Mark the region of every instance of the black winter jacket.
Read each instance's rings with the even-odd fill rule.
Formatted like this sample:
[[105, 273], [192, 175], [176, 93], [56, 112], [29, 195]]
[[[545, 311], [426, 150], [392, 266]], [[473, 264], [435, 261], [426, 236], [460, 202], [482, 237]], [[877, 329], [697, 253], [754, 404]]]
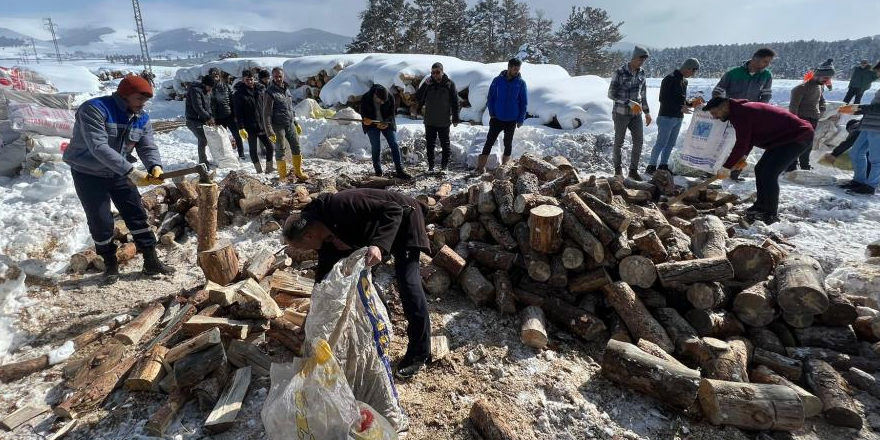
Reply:
[[[376, 90], [381, 86], [373, 85], [369, 91], [362, 96], [360, 104], [360, 113], [363, 118], [367, 118], [376, 121], [381, 119], [387, 123], [392, 131], [396, 131], [396, 115], [397, 103], [394, 95], [388, 92], [388, 98], [380, 108], [381, 114], [381, 118], [376, 113], [373, 99]], [[368, 126], [362, 125], [363, 131], [366, 133], [371, 127], [375, 127], [375, 125]]]
[[248, 130], [253, 130], [261, 133], [265, 133], [265, 124], [263, 112], [263, 101], [265, 98], [265, 87], [259, 83], [255, 84], [254, 88], [249, 88], [242, 82], [235, 84], [235, 91], [233, 95], [234, 110], [239, 126]]
[[674, 72], [668, 75], [662, 80], [661, 84], [659, 100], [660, 100], [660, 107], [659, 116], [663, 116], [675, 118], [683, 118], [684, 114], [681, 110], [681, 105], [687, 105], [687, 94], [688, 80], [683, 76], [679, 70], [675, 70]]
[[280, 87], [273, 81], [268, 87], [265, 94], [264, 113], [267, 122], [275, 126], [281, 126], [286, 127], [294, 122], [295, 116], [292, 99], [288, 84], [284, 83]]
[[453, 123], [460, 123], [460, 118], [459, 113], [460, 109], [457, 89], [455, 83], [444, 74], [441, 80], [438, 82], [431, 77], [426, 80], [419, 89], [416, 94], [418, 105], [416, 113], [420, 113], [423, 107], [425, 111], [424, 122], [425, 126], [442, 127], [447, 127]]
[[201, 83], [194, 83], [190, 85], [187, 93], [185, 103], [185, 116], [187, 120], [196, 121], [202, 123], [208, 122], [213, 117], [210, 97], [208, 96], [204, 87]]
[[216, 85], [213, 89], [211, 100], [214, 117], [218, 119], [225, 119], [235, 115], [234, 114], [232, 100], [233, 91], [231, 86], [225, 82]]

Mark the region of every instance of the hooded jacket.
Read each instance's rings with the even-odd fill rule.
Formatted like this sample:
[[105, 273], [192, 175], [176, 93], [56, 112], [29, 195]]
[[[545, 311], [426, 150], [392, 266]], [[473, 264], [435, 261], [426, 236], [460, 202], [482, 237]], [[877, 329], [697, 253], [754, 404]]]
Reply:
[[681, 74], [680, 70], [676, 70], [664, 78], [661, 83], [659, 99], [660, 103], [660, 109], [658, 115], [668, 117], [682, 119], [684, 115], [681, 109], [682, 106], [687, 105], [687, 96], [688, 80]]
[[233, 97], [234, 112], [237, 118], [239, 126], [249, 130], [260, 132], [265, 132], [265, 120], [263, 110], [263, 101], [265, 98], [265, 87], [259, 83], [255, 83], [253, 88], [247, 87], [244, 82], [240, 82], [235, 85], [235, 90]]
[[293, 123], [295, 115], [292, 98], [289, 90], [289, 86], [285, 81], [280, 87], [273, 81], [265, 91], [264, 110], [265, 119], [273, 126], [281, 126], [286, 127]]
[[492, 82], [489, 90], [487, 107], [490, 116], [504, 122], [512, 122], [523, 123], [526, 117], [528, 104], [528, 96], [526, 83], [519, 74], [511, 79], [507, 78], [507, 70], [503, 70]]
[[[396, 131], [396, 114], [397, 104], [394, 95], [388, 92], [388, 98], [380, 108], [381, 115], [376, 115], [376, 107], [373, 99], [377, 89], [382, 86], [377, 85], [373, 85], [369, 91], [362, 96], [360, 104], [360, 113], [362, 117], [377, 121], [381, 120], [388, 124], [391, 131]], [[371, 128], [375, 127], [374, 125], [370, 126], [362, 125], [362, 128], [365, 134]]]
[[769, 102], [772, 97], [772, 74], [770, 70], [766, 70], [752, 74], [748, 70], [748, 60], [742, 65], [732, 69], [723, 75], [720, 81], [713, 90], [712, 95], [714, 97], [722, 96], [732, 99], [743, 99], [754, 102]]
[[72, 138], [62, 158], [74, 171], [100, 177], [114, 177], [127, 175], [134, 167], [124, 157], [135, 148], [147, 171], [156, 166], [161, 166], [161, 157], [158, 149], [153, 142], [153, 131], [149, 116], [144, 112], [133, 114], [129, 113], [126, 102], [116, 92], [111, 95], [92, 99], [82, 104], [76, 112]]
[[731, 99], [729, 103], [730, 107], [729, 121], [734, 127], [736, 135], [736, 142], [730, 155], [723, 167], [730, 169], [743, 157], [748, 155], [754, 145], [765, 150], [789, 144], [793, 142], [808, 142], [814, 135], [814, 131], [810, 123], [784, 109], [765, 103], [749, 102], [745, 100]]
[[185, 102], [185, 116], [187, 120], [194, 121], [201, 123], [206, 123], [213, 117], [212, 108], [212, 98], [209, 97], [204, 85], [200, 83], [192, 83], [188, 90]]
[[878, 80], [877, 74], [872, 70], [872, 66], [862, 67], [860, 65], [856, 65], [853, 69], [852, 75], [850, 80], [849, 87], [860, 90], [866, 90], [870, 89], [874, 81]]
[[416, 94], [418, 105], [415, 113], [420, 113], [423, 107], [425, 112], [424, 123], [427, 126], [438, 127], [448, 127], [453, 123], [460, 123], [460, 108], [457, 89], [455, 84], [445, 73], [440, 81], [436, 81], [430, 76], [421, 86]]
[[234, 116], [232, 97], [233, 92], [231, 86], [222, 81], [213, 88], [211, 98], [212, 108], [214, 117], [218, 119], [225, 119]]

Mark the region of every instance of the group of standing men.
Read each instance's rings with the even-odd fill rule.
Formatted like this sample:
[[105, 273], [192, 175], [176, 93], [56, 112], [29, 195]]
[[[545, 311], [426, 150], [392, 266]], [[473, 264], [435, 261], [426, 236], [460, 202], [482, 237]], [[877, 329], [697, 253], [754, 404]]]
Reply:
[[[300, 180], [308, 179], [302, 170], [302, 158], [297, 135], [301, 130], [295, 120], [294, 104], [288, 83], [284, 79], [283, 69], [276, 67], [272, 71], [247, 69], [243, 71], [240, 79], [234, 86], [230, 84], [231, 76], [213, 67], [199, 82], [190, 85], [186, 98], [186, 114], [187, 126], [197, 138], [200, 163], [208, 164], [206, 127], [223, 126], [231, 132], [240, 160], [244, 160], [243, 136], [248, 142], [249, 155], [256, 172], [269, 174], [275, 171], [273, 156], [278, 165], [278, 175], [282, 179], [289, 177], [285, 153], [285, 143], [290, 146], [293, 175]], [[265, 156], [265, 169], [261, 164], [259, 153], [261, 149]]]

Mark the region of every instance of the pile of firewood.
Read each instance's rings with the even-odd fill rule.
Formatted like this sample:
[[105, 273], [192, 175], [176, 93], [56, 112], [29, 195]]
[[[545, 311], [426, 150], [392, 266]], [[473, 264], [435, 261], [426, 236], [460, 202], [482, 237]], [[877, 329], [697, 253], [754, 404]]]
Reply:
[[[145, 434], [161, 437], [187, 401], [195, 399], [206, 416], [203, 429], [207, 436], [227, 430], [234, 424], [253, 375], [268, 376], [272, 358], [256, 345], [262, 339], [270, 339], [300, 356], [304, 333], [302, 328], [309, 310], [313, 281], [283, 269], [283, 263], [276, 264], [274, 254], [265, 252], [253, 257], [242, 272], [237, 270], [230, 278], [235, 282], [224, 286], [209, 281], [206, 286], [189, 297], [177, 296], [164, 303], [159, 301], [148, 304], [135, 319], [125, 314], [83, 333], [62, 346], [70, 356], [63, 368], [65, 395], [52, 407], [56, 416], [75, 420], [99, 406], [113, 390], [123, 387], [132, 392], [163, 393], [168, 395], [166, 403], [150, 416], [144, 428]], [[51, 354], [0, 366], [0, 381], [13, 381], [45, 369], [59, 362]], [[3, 419], [2, 423], [10, 430], [46, 411], [32, 407], [24, 407]]]
[[798, 430], [807, 418], [823, 414], [831, 424], [861, 428], [863, 417], [852, 400], [850, 385], [880, 396], [880, 385], [869, 375], [880, 368], [880, 317], [872, 300], [825, 290], [823, 269], [812, 257], [796, 253], [784, 240], [759, 242], [734, 237], [740, 216], [732, 211], [739, 200], [735, 195], [712, 189], [684, 193], [683, 204], [670, 203], [684, 191], [665, 170], [657, 172], [649, 182], [597, 177], [581, 178], [563, 157], [541, 159], [528, 154], [454, 195], [446, 183], [434, 194], [419, 197], [430, 206], [428, 226], [433, 258], [423, 258], [422, 279], [427, 291], [434, 295], [444, 294], [455, 283], [475, 305], [494, 307], [501, 313], [521, 315], [521, 340], [530, 347], [543, 348], [548, 345], [547, 319], [563, 330], [589, 341], [609, 341], [601, 362], [604, 376], [688, 412], [699, 408], [710, 423], [756, 430]]

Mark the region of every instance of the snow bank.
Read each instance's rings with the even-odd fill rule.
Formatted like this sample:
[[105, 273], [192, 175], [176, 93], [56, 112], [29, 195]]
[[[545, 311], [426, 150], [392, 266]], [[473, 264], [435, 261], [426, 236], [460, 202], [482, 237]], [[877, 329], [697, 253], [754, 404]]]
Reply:
[[234, 77], [240, 77], [242, 72], [246, 69], [250, 69], [256, 67], [263, 69], [270, 70], [275, 67], [281, 67], [288, 58], [278, 57], [259, 57], [257, 58], [231, 58], [208, 62], [198, 67], [197, 76], [203, 76], [208, 74], [211, 67], [216, 67]]
[[610, 99], [606, 98], [608, 83], [603, 79], [597, 76], [580, 76], [576, 77], [563, 77], [549, 82], [538, 82], [533, 86], [529, 85], [529, 113], [538, 117], [543, 124], [550, 123], [555, 115], [562, 129], [573, 129], [585, 127], [593, 131], [602, 132], [613, 129], [613, 124], [608, 116], [612, 113], [613, 103]]
[[33, 71], [44, 77], [61, 92], [91, 93], [95, 93], [101, 90], [101, 84], [97, 77], [85, 67], [67, 64], [61, 65], [40, 64], [38, 65], [28, 65], [25, 69]]
[[291, 59], [286, 60], [283, 64], [285, 75], [288, 80], [294, 79], [304, 82], [309, 78], [317, 75], [323, 70], [328, 76], [333, 77], [340, 71], [367, 58], [370, 54], [336, 54], [334, 55], [308, 56]]

